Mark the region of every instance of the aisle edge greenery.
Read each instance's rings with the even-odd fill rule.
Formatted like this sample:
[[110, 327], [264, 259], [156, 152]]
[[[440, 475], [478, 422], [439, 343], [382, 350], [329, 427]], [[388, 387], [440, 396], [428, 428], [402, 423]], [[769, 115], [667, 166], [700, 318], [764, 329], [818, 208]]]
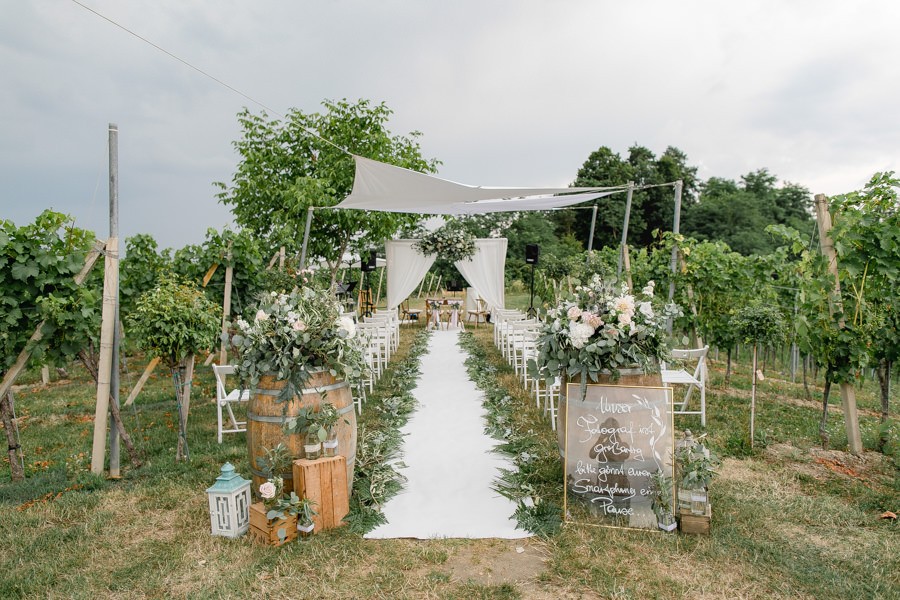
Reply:
[[554, 447], [542, 447], [533, 429], [522, 430], [523, 425], [514, 418], [522, 411], [508, 390], [499, 383], [498, 368], [489, 363], [485, 350], [471, 333], [460, 333], [459, 345], [469, 356], [464, 360], [470, 378], [485, 394], [483, 405], [487, 412], [485, 433], [501, 442], [495, 450], [509, 457], [515, 466], [511, 469], [502, 469], [494, 484], [495, 491], [515, 502], [517, 506], [514, 515], [517, 521], [517, 527], [545, 538], [560, 530], [562, 510], [551, 490], [559, 488], [563, 478], [558, 452]]
[[390, 376], [384, 378], [390, 387], [378, 398], [371, 396], [368, 401], [373, 406], [372, 417], [358, 427], [358, 438], [355, 471], [349, 513], [345, 520], [350, 530], [356, 533], [363, 534], [386, 522], [382, 509], [385, 503], [402, 491], [406, 478], [398, 470], [406, 467], [400, 459], [403, 439], [399, 430], [409, 419], [416, 407], [416, 401], [412, 393], [420, 374], [420, 358], [427, 348], [429, 332], [422, 330], [416, 334], [405, 359], [390, 367]]

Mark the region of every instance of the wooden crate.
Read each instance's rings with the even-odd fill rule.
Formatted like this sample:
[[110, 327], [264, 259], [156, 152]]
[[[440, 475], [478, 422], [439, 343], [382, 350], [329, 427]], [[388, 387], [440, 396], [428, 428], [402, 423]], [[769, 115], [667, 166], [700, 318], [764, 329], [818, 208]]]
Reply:
[[315, 533], [344, 525], [343, 520], [349, 511], [346, 457], [338, 455], [314, 460], [303, 459], [295, 460], [293, 464], [293, 478], [298, 495], [309, 499], [315, 503], [314, 508], [318, 514], [314, 517]]
[[[269, 520], [266, 516], [266, 507], [261, 501], [250, 505], [250, 522], [249, 533], [254, 540], [267, 545], [279, 546], [298, 538], [297, 516], [289, 515], [282, 519]], [[283, 530], [284, 538], [280, 536], [280, 530]]]
[[707, 510], [705, 515], [696, 515], [688, 511], [679, 511], [679, 528], [681, 532], [689, 534], [696, 534], [709, 535], [711, 527], [711, 503], [707, 503]]

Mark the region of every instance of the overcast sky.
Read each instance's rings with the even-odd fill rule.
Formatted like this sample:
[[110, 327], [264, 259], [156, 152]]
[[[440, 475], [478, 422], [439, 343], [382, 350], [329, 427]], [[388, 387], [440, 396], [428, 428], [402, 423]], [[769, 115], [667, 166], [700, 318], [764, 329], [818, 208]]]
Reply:
[[[604, 145], [623, 155], [635, 142], [660, 155], [670, 144], [684, 151], [701, 176], [733, 178], [765, 166], [781, 180], [802, 184], [815, 193], [836, 194], [860, 188], [875, 171], [900, 170], [900, 2], [807, 0], [759, 2], [492, 0], [167, 1], [79, 0], [90, 7], [279, 112], [294, 107], [307, 112], [319, 111], [322, 99], [383, 100], [395, 113], [390, 127], [396, 135], [421, 130], [424, 155], [444, 161], [438, 175], [465, 184], [499, 186], [567, 186], [590, 153]], [[216, 202], [212, 181], [229, 181], [236, 165], [237, 112], [245, 105], [257, 112], [261, 108], [68, 0], [0, 0], [0, 217], [24, 225], [47, 207], [73, 215], [77, 224], [106, 237], [108, 225], [107, 124], [119, 124], [120, 237], [148, 232], [168, 248], [203, 242], [207, 227], [221, 228], [232, 220], [228, 211]]]

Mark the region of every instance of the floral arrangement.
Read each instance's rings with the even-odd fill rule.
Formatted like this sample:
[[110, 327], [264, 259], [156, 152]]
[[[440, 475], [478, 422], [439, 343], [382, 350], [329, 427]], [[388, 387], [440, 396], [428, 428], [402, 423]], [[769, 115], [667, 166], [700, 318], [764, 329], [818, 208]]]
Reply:
[[470, 259], [475, 254], [475, 239], [469, 232], [458, 227], [444, 226], [424, 236], [414, 244], [414, 248], [425, 256], [436, 255], [453, 263]]
[[558, 307], [548, 310], [546, 320], [540, 331], [538, 356], [529, 366], [548, 381], [562, 374], [572, 378], [580, 375], [582, 384], [586, 384], [588, 379], [596, 382], [601, 373], [609, 374], [614, 381], [618, 376], [619, 369], [635, 367], [652, 370], [658, 361], [667, 359], [669, 352], [665, 330], [667, 319], [681, 314], [676, 304], [668, 304], [661, 308], [655, 307], [653, 301], [654, 285], [652, 281], [637, 294], [631, 294], [625, 285], [618, 287], [602, 280], [599, 275], [595, 275], [587, 285], [576, 287], [573, 297], [563, 301]]
[[341, 305], [330, 290], [303, 287], [288, 293], [271, 293], [263, 296], [251, 321], [240, 317], [236, 322], [237, 333], [230, 339], [240, 356], [235, 368], [235, 373], [245, 388], [255, 388], [264, 374], [273, 374], [277, 380], [289, 381], [278, 401], [292, 398], [295, 391], [303, 388], [312, 371], [324, 368], [335, 376], [350, 379], [358, 378], [365, 368], [361, 341], [356, 334], [356, 327], [352, 317], [342, 314]]

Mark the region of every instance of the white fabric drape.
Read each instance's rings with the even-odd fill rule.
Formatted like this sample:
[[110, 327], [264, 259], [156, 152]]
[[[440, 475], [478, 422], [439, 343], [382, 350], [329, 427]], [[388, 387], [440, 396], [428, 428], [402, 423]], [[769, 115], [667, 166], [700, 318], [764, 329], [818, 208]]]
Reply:
[[386, 240], [385, 245], [387, 267], [387, 309], [391, 310], [399, 306], [415, 289], [425, 276], [435, 260], [436, 256], [424, 256], [412, 246], [418, 240]]
[[462, 275], [487, 303], [489, 309], [505, 307], [505, 283], [504, 279], [507, 244], [507, 238], [491, 238], [475, 240], [476, 252], [470, 260], [456, 262], [455, 266]]

